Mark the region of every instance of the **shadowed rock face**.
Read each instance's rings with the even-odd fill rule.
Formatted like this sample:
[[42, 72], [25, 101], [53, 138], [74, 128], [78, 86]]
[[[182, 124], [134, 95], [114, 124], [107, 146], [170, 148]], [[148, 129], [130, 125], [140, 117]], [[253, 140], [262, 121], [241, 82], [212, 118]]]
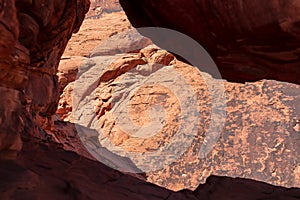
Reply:
[[0, 184], [1, 188], [0, 193], [0, 199], [18, 199], [22, 200], [33, 199], [98, 199], [121, 200], [159, 200], [163, 199], [174, 200], [213, 200], [253, 200], [257, 199], [268, 200], [294, 200], [299, 199], [300, 193], [298, 189], [288, 189], [274, 186], [259, 182], [243, 179], [237, 179], [213, 176], [208, 179], [206, 184], [201, 186], [195, 191], [184, 190], [179, 192], [174, 192], [140, 180], [129, 175], [125, 175], [117, 171], [111, 169], [98, 162], [79, 156], [75, 153], [66, 151], [59, 148], [38, 144], [30, 144], [26, 143], [17, 161], [10, 161], [0, 160], [0, 176], [1, 174]]
[[[228, 80], [237, 82], [254, 81], [262, 79], [274, 79], [296, 83], [300, 83], [300, 74], [299, 70], [300, 62], [299, 50], [300, 40], [300, 2], [297, 0], [273, 0], [269, 1], [251, 0], [219, 0], [215, 1], [207, 0], [186, 0], [183, 4], [181, 0], [168, 0], [164, 1], [148, 0], [119, 0], [122, 6], [132, 24], [136, 27], [143, 27], [147, 26], [164, 27], [179, 31], [193, 38], [199, 43], [211, 54], [219, 69], [223, 78]], [[166, 44], [157, 44], [158, 46]]]
[[[78, 31], [81, 24], [84, 18], [84, 14], [88, 11], [89, 0], [73, 0], [63, 1], [57, 0], [51, 1], [41, 0], [37, 1], [23, 0], [0, 0], [0, 91], [1, 95], [0, 116], [0, 154], [4, 151], [10, 151], [10, 156], [21, 148], [20, 134], [27, 131], [36, 132], [35, 124], [46, 125], [45, 120], [50, 117], [55, 113], [59, 96], [58, 86], [56, 73], [59, 60], [72, 33]], [[8, 153], [4, 153], [7, 157]]]

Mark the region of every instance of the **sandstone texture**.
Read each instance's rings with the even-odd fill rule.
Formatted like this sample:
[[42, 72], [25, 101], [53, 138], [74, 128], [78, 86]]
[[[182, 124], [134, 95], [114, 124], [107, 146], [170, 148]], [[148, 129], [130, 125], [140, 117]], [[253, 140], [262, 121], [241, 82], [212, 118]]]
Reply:
[[72, 33], [78, 31], [81, 24], [84, 18], [84, 14], [88, 11], [89, 0], [59, 2], [61, 1], [43, 1], [3, 0], [0, 3], [0, 59], [1, 77], [0, 81], [1, 89], [1, 104], [0, 108], [1, 112], [0, 135], [0, 154], [6, 151], [10, 152], [12, 157], [21, 147], [21, 134], [25, 132], [36, 132], [38, 136], [37, 129], [42, 126], [47, 127], [47, 119], [52, 117], [56, 110], [59, 97], [58, 86], [58, 80], [56, 74], [59, 60]]
[[[208, 0], [186, 0], [183, 4], [181, 0], [168, 0], [164, 1], [148, 0], [119, 0], [130, 21], [134, 27], [163, 27], [173, 29], [185, 34], [192, 38], [202, 45], [212, 56], [218, 67], [224, 79], [237, 82], [254, 81], [262, 79], [274, 79], [296, 83], [300, 83], [299, 63], [300, 25], [300, 2], [297, 0], [272, 0], [268, 1], [254, 0], [218, 0], [214, 1]], [[162, 48], [167, 49], [174, 45], [174, 38], [167, 38], [163, 41], [153, 41]], [[147, 36], [146, 32], [142, 33]]]
[[[243, 84], [228, 82], [222, 79], [216, 79], [192, 66], [179, 60], [171, 53], [153, 44], [150, 39], [138, 34], [131, 25], [123, 11], [109, 13], [121, 8], [113, 1], [91, 1], [91, 9], [84, 20], [90, 4], [88, 0], [49, 1], [45, 0], [0, 0], [0, 174], [0, 199], [156, 199], [182, 200], [189, 199], [237, 199], [278, 199], [291, 200], [300, 198], [300, 186], [299, 141], [299, 85], [290, 83], [266, 80]], [[289, 16], [294, 16], [292, 11]]]
[[121, 11], [122, 9], [122, 7], [120, 5], [118, 0], [90, 0], [90, 8], [87, 14], [86, 13], [86, 18], [91, 18], [96, 19], [100, 17], [105, 13], [109, 13]]
[[[75, 111], [72, 104], [68, 103], [70, 115], [72, 109], [75, 116], [74, 122], [88, 128], [99, 131], [91, 135], [98, 137], [100, 144], [119, 155], [130, 157], [138, 168], [147, 173], [149, 181], [174, 190], [179, 190], [185, 188], [195, 189], [199, 183], [204, 183], [209, 175], [216, 175], [249, 178], [287, 187], [299, 187], [298, 173], [297, 169], [299, 165], [299, 131], [297, 127], [299, 115], [299, 86], [294, 84], [265, 80], [257, 82], [244, 84], [232, 83], [213, 79], [207, 74], [202, 74], [195, 68], [179, 61], [171, 54], [155, 46], [151, 45], [135, 53], [91, 57], [82, 64], [78, 79], [67, 87], [62, 97], [64, 102], [70, 86], [72, 88]], [[224, 102], [213, 102], [207, 83], [215, 86], [213, 97], [216, 98], [219, 83], [224, 86], [224, 92], [219, 94], [225, 95]], [[159, 150], [169, 143], [177, 143], [176, 150], [167, 151], [170, 155], [175, 152], [176, 160], [163, 156]], [[211, 141], [217, 142], [211, 150], [207, 150], [204, 158], [199, 158], [199, 152], [204, 152], [203, 148], [211, 148]], [[151, 156], [156, 156], [160, 159], [146, 159], [146, 152], [156, 152]], [[194, 138], [190, 140], [175, 136], [187, 134], [193, 132], [189, 136]], [[212, 115], [213, 103], [224, 103], [216, 109]], [[155, 110], [156, 106], [161, 106], [165, 113]], [[79, 133], [83, 137], [90, 135], [83, 130]], [[221, 134], [218, 136], [218, 126], [221, 126]], [[167, 162], [166, 166], [159, 164]], [[189, 98], [195, 98], [194, 102]], [[119, 168], [124, 171], [130, 170]]]
[[[222, 80], [216, 80], [208, 74], [199, 72], [196, 68], [177, 60], [173, 55], [154, 45], [149, 45], [148, 41], [139, 36], [130, 37], [137, 34], [130, 29], [116, 34], [101, 43], [90, 52], [90, 57], [80, 61], [76, 66], [80, 65], [78, 77], [66, 87], [61, 97], [59, 110], [63, 111], [66, 115], [60, 115], [62, 119], [87, 127], [85, 131], [78, 129], [80, 137], [89, 135], [89, 129], [98, 131], [90, 134], [97, 139], [92, 149], [108, 147], [118, 155], [131, 157], [133, 163], [126, 161], [127, 166], [122, 162], [109, 162], [94, 151], [94, 156], [110, 166], [126, 171], [136, 170], [136, 168], [148, 169], [146, 173], [148, 181], [173, 190], [180, 190], [186, 188], [195, 189], [211, 175], [247, 178], [287, 187], [299, 187], [298, 171], [299, 161], [298, 146], [299, 128], [299, 86], [295, 84], [268, 80], [263, 80], [247, 84], [232, 83]], [[186, 150], [173, 161], [170, 157], [168, 166], [161, 165], [167, 158], [163, 156], [159, 159], [148, 160], [144, 166], [144, 152], [154, 152], [174, 140], [175, 134], [185, 133], [191, 130], [193, 139], [189, 146], [185, 146]], [[219, 85], [223, 85], [224, 89], [223, 93], [224, 97], [220, 111], [216, 110], [213, 118], [211, 117], [213, 101], [207, 83], [216, 87], [215, 94]], [[183, 116], [183, 109], [189, 110], [191, 100], [186, 106], [183, 100], [188, 97], [196, 97], [196, 113]], [[209, 142], [217, 138], [216, 143], [204, 158], [199, 157], [200, 151], [211, 146]], [[185, 126], [185, 132], [179, 132], [185, 117], [190, 120], [190, 125]], [[165, 115], [158, 112], [153, 114], [151, 109], [160, 107], [164, 109]], [[211, 128], [221, 123], [224, 116], [226, 119], [221, 130]], [[184, 82], [174, 76], [173, 72], [183, 78]], [[190, 88], [192, 93], [184, 93]], [[149, 136], [138, 135], [142, 132]], [[91, 141], [85, 140], [84, 146]], [[122, 38], [122, 42], [117, 42], [118, 38]], [[176, 138], [177, 142], [183, 138]], [[112, 143], [108, 145], [107, 140]]]
[[80, 29], [81, 31], [73, 36], [70, 40], [66, 49], [63, 55], [62, 59], [67, 59], [71, 56], [81, 56], [88, 57], [94, 48], [98, 46], [101, 42], [118, 33], [130, 29], [132, 27], [127, 18], [124, 12], [116, 12], [111, 15], [106, 13], [105, 13], [98, 19], [85, 19], [85, 20]]

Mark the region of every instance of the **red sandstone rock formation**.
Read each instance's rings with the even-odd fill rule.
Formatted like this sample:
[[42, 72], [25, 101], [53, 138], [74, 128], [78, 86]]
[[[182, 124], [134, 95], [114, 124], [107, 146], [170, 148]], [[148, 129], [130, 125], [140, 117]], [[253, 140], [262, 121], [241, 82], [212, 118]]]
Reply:
[[[250, 81], [254, 81], [262, 79], [272, 79], [300, 83], [300, 73], [299, 69], [300, 61], [299, 53], [300, 37], [300, 2], [297, 0], [272, 0], [268, 1], [254, 0], [219, 0], [215, 1], [207, 0], [188, 0], [184, 1], [178, 0], [168, 0], [164, 1], [148, 0], [119, 0], [122, 6], [132, 24], [136, 27], [146, 27], [150, 26], [170, 28], [181, 32], [191, 37], [201, 44], [213, 57], [221, 73], [222, 77], [230, 81], [236, 81], [241, 82]], [[168, 41], [159, 41], [159, 46], [167, 50], [167, 45], [173, 45], [174, 37]]]
[[55, 113], [59, 96], [58, 85], [56, 73], [59, 60], [72, 33], [78, 31], [89, 5], [89, 0], [63, 2], [59, 1], [35, 1], [13, 0], [1, 0], [0, 5], [0, 61], [1, 75], [0, 83], [1, 97], [0, 116], [1, 114], [0, 152], [19, 150], [21, 146], [20, 137], [23, 132], [35, 132], [37, 126], [47, 126], [43, 121], [50, 117]]
[[[61, 121], [54, 116], [59, 99], [60, 92], [69, 82], [73, 80], [77, 70], [76, 66], [67, 66], [60, 69], [60, 87], [56, 74], [59, 60], [72, 33], [78, 30], [90, 3], [86, 0], [53, 1], [41, 0], [32, 1], [24, 0], [0, 0], [0, 103], [0, 199], [117, 199], [177, 199], [247, 199], [299, 199], [299, 189], [287, 189], [245, 179], [236, 179], [213, 176], [207, 179], [207, 183], [198, 187], [194, 192], [187, 190], [175, 192], [147, 183], [143, 180], [113, 170], [96, 161], [86, 150], [80, 141], [73, 124]], [[139, 53], [135, 52], [124, 62], [120, 61], [119, 65], [113, 65], [111, 71], [104, 76], [100, 81], [105, 82], [112, 78], [117, 78], [128, 70], [127, 60], [130, 64], [129, 68], [133, 68], [145, 62]], [[158, 50], [152, 61], [167, 64], [174, 58], [171, 54]], [[98, 93], [102, 100], [106, 100], [110, 93], [101, 89]], [[282, 99], [275, 99], [275, 105]], [[282, 148], [275, 144], [275, 148]], [[144, 51], [146, 57], [150, 56]], [[160, 51], [164, 56], [159, 56]], [[289, 92], [294, 92], [293, 87]], [[99, 112], [99, 117], [104, 116]], [[285, 113], [278, 113], [284, 116]]]
[[[299, 155], [298, 142], [299, 134], [296, 129], [299, 106], [299, 86], [294, 84], [263, 80], [258, 82], [243, 84], [224, 82], [212, 79], [206, 74], [201, 74], [194, 68], [175, 59], [173, 55], [154, 46], [149, 46], [142, 48], [143, 44], [133, 53], [115, 55], [113, 43], [118, 40], [109, 40], [93, 50], [95, 56], [80, 62], [81, 66], [77, 80], [68, 84], [61, 97], [58, 113], [62, 118], [74, 122], [88, 128], [98, 130], [100, 143], [108, 139], [116, 146], [122, 148], [124, 152], [149, 152], [157, 150], [176, 139], [175, 134], [183, 134], [191, 130], [195, 132], [195, 138], [183, 155], [178, 156], [171, 165], [156, 169], [159, 160], [147, 160], [148, 165], [151, 169], [147, 174], [149, 181], [174, 190], [179, 190], [185, 188], [195, 189], [199, 183], [204, 183], [209, 175], [216, 175], [248, 178], [286, 187], [299, 187]], [[198, 154], [203, 143], [214, 131], [208, 133], [208, 125], [215, 126], [222, 117], [222, 111], [215, 116], [211, 115], [213, 104], [207, 84], [208, 80], [212, 84], [224, 84], [226, 99], [223, 103], [227, 112], [226, 121], [218, 139], [212, 151], [202, 160]], [[146, 128], [151, 123], [151, 107], [157, 104], [162, 105], [166, 113], [164, 125], [156, 129], [154, 124]], [[182, 116], [182, 109], [189, 109], [185, 106], [191, 107], [190, 101], [186, 106], [184, 100], [196, 96], [198, 103], [193, 112], [199, 111], [199, 116], [188, 113], [188, 116]], [[130, 128], [126, 131], [125, 125], [142, 127], [145, 134], [153, 134], [153, 137], [145, 138], [136, 137], [132, 135], [136, 130]], [[142, 156], [132, 157], [138, 166], [143, 166], [145, 161]], [[185, 130], [181, 133], [179, 129], [183, 123], [183, 118], [189, 118], [191, 123], [185, 126]], [[123, 122], [116, 119], [127, 117], [121, 114], [127, 112], [129, 117]], [[177, 76], [183, 76], [187, 84], [181, 83]], [[193, 89], [191, 93], [186, 92], [189, 86]], [[74, 102], [69, 98], [75, 94]], [[175, 91], [178, 87], [181, 94]], [[192, 128], [196, 124], [196, 131]], [[83, 131], [81, 135], [88, 134]], [[68, 63], [73, 64], [72, 59]]]

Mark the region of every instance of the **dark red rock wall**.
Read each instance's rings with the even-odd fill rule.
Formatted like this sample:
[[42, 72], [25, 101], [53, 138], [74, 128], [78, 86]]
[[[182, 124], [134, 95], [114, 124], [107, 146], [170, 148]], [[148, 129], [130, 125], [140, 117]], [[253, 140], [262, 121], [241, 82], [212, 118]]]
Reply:
[[299, 70], [300, 62], [299, 50], [300, 42], [300, 1], [296, 0], [217, 0], [213, 1], [209, 0], [167, 0], [163, 1], [149, 0], [119, 0], [122, 6], [132, 24], [136, 27], [143, 27], [147, 26], [164, 27], [176, 30], [188, 35], [201, 44], [213, 57], [221, 73], [222, 77], [230, 81], [244, 82], [247, 81], [255, 81], [261, 79], [272, 79], [300, 83], [300, 74]]
[[[59, 97], [58, 84], [56, 75], [58, 63], [67, 43], [73, 32], [77, 32], [84, 18], [84, 14], [88, 11], [89, 4], [89, 0], [55, 0], [51, 1], [45, 0], [34, 1], [26, 0], [0, 0], [0, 87], [1, 100], [0, 111], [0, 152], [3, 150], [19, 150], [21, 147], [20, 134], [31, 122], [31, 118], [37, 119], [50, 117], [55, 113], [57, 104]], [[32, 126], [31, 133], [34, 130]]]

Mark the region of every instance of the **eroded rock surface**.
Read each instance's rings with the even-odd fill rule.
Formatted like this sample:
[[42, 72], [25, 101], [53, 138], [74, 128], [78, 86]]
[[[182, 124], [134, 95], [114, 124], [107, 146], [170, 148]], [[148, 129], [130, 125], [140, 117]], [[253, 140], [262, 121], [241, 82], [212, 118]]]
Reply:
[[104, 13], [99, 19], [85, 19], [85, 20], [80, 29], [81, 30], [78, 34], [74, 34], [70, 40], [66, 49], [63, 56], [63, 59], [67, 59], [71, 56], [81, 56], [88, 57], [94, 48], [98, 46], [102, 42], [114, 35], [132, 28], [132, 27], [123, 11], [118, 12], [114, 12], [113, 14]]
[[[64, 119], [74, 121], [72, 114], [73, 102], [67, 100], [74, 93], [74, 84], [80, 91], [77, 97], [83, 104], [84, 126], [96, 128], [102, 127], [101, 132], [115, 145], [130, 151], [142, 152], [155, 151], [170, 141], [180, 125], [180, 99], [167, 88], [154, 84], [147, 84], [143, 86], [137, 84], [142, 77], [156, 77], [157, 84], [166, 77], [154, 75], [164, 66], [169, 65], [169, 69], [176, 70], [183, 76], [196, 93], [199, 100], [198, 108], [201, 114], [199, 118], [198, 131], [195, 141], [184, 155], [166, 169], [146, 173], [149, 181], [174, 190], [186, 188], [195, 189], [199, 183], [203, 183], [211, 174], [225, 176], [249, 178], [287, 187], [299, 187], [297, 137], [298, 139], [298, 124], [299, 86], [282, 82], [264, 80], [252, 83], [240, 84], [223, 81], [219, 82], [224, 84], [226, 96], [226, 122], [220, 138], [212, 151], [205, 159], [199, 159], [199, 151], [203, 144], [208, 126], [213, 121], [209, 118], [211, 111], [211, 100], [207, 86], [203, 78], [196, 69], [175, 59], [173, 55], [154, 46], [145, 48], [133, 46], [128, 41], [119, 43], [112, 38], [124, 38], [123, 33], [111, 36], [107, 41], [101, 43], [92, 51], [91, 58], [80, 61], [82, 69], [77, 81], [82, 83], [72, 82], [65, 90], [61, 100], [61, 109], [68, 117]], [[126, 101], [130, 109], [129, 113], [130, 119], [126, 118], [125, 122], [136, 126], [151, 125], [151, 111], [151, 107], [156, 104], [162, 105], [166, 110], [167, 118], [163, 127], [157, 127], [157, 133], [154, 137], [146, 139], [141, 138], [137, 139], [120, 128], [120, 122], [116, 123], [117, 114], [111, 111], [119, 106], [126, 110]], [[150, 134], [155, 134], [155, 125], [150, 130], [142, 129]], [[136, 47], [135, 51], [123, 47], [122, 45]], [[129, 50], [129, 54], [115, 55], [115, 53], [126, 53], [122, 49]], [[134, 95], [130, 97], [130, 91], [135, 91]], [[219, 80], [209, 79], [217, 84]], [[181, 84], [182, 91], [187, 90]], [[149, 165], [158, 164], [149, 162]], [[88, 98], [84, 100], [80, 98]]]
[[[135, 53], [107, 55], [92, 57], [82, 63], [77, 80], [70, 85], [75, 99], [74, 106], [69, 102], [69, 115], [75, 112], [74, 122], [91, 129], [97, 130], [96, 136], [104, 147], [122, 156], [130, 157], [137, 167], [146, 172], [149, 181], [174, 190], [179, 190], [185, 188], [195, 189], [199, 183], [204, 183], [211, 174], [216, 175], [249, 178], [287, 187], [299, 187], [298, 170], [299, 164], [299, 131], [297, 127], [299, 123], [299, 86], [294, 84], [265, 80], [253, 83], [239, 84], [213, 79], [207, 73], [201, 74], [196, 68], [178, 61], [172, 54], [151, 45]], [[176, 159], [165, 157], [160, 150], [166, 145], [178, 142], [175, 150], [168, 153], [175, 153]], [[217, 108], [212, 116], [213, 103], [211, 95], [215, 98], [220, 94], [225, 96], [224, 102], [220, 102]], [[184, 145], [180, 143], [184, 138], [175, 136], [189, 134], [193, 137], [190, 145], [186, 139]], [[157, 159], [147, 160], [146, 153], [157, 151]], [[217, 126], [226, 118], [219, 135]], [[218, 87], [221, 83], [224, 87], [224, 93], [218, 93]], [[154, 105], [161, 106], [164, 112], [161, 116], [159, 111], [150, 109], [162, 109]], [[211, 94], [207, 84], [213, 85], [214, 89]], [[202, 159], [199, 155], [200, 152], [208, 153]], [[90, 135], [83, 131], [79, 134], [83, 137]], [[195, 96], [197, 102], [193, 108], [192, 100]], [[211, 144], [212, 138], [216, 139], [216, 144]], [[160, 165], [166, 161], [169, 165]], [[120, 167], [119, 170], [131, 170]], [[227, 113], [225, 117], [222, 109]], [[183, 83], [179, 77], [185, 80]]]
[[92, 18], [96, 19], [101, 17], [104, 13], [108, 13], [117, 12], [122, 10], [122, 8], [120, 5], [118, 0], [90, 0], [91, 3], [89, 11], [86, 15], [86, 18]]
[[55, 113], [59, 97], [58, 85], [56, 73], [59, 60], [72, 33], [78, 31], [81, 24], [84, 18], [84, 14], [88, 11], [89, 0], [75, 1], [38, 1], [10, 0], [2, 0], [0, 4], [0, 59], [1, 77], [0, 81], [1, 91], [1, 102], [3, 102], [0, 107], [1, 115], [0, 152], [10, 150], [20, 150], [21, 144], [20, 139], [21, 133], [30, 131], [36, 133], [36, 126], [49, 126], [44, 122]]
[[[97, 162], [80, 140], [81, 133], [95, 134], [95, 130], [62, 121], [55, 114], [60, 94], [64, 89], [69, 93], [61, 95], [66, 109], [64, 113], [57, 112], [62, 118], [71, 119], [70, 111], [74, 109], [73, 105], [84, 100], [82, 94], [78, 102], [70, 102], [72, 93], [80, 91], [71, 86], [78, 71], [80, 77], [90, 70], [94, 60], [94, 75], [82, 81], [91, 80], [86, 84], [92, 93], [96, 94], [95, 103], [89, 111], [97, 117], [93, 119], [99, 126], [102, 121], [105, 128], [111, 127], [117, 130], [113, 119], [109, 115], [113, 107], [110, 100], [113, 96], [118, 81], [125, 83], [135, 83], [137, 79], [133, 77], [126, 82], [124, 78], [133, 70], [143, 76], [154, 74], [165, 68], [180, 72], [198, 95], [205, 97], [205, 87], [192, 67], [175, 60], [173, 55], [156, 47], [142, 48], [129, 54], [99, 56], [88, 59], [83, 57], [99, 44], [91, 43], [88, 36], [81, 44], [79, 34], [73, 38], [74, 48], [68, 48], [60, 68], [56, 70], [59, 60], [72, 33], [78, 30], [89, 5], [88, 1], [50, 1], [0, 0], [0, 67], [1, 71], [0, 92], [0, 131], [0, 199], [155, 199], [288, 199], [299, 199], [299, 189], [287, 189], [249, 180], [210, 176], [205, 185], [201, 185], [194, 192], [187, 190], [175, 192], [144, 182], [145, 174], [132, 176], [121, 173]], [[174, 121], [174, 132], [178, 124], [177, 118], [180, 108], [175, 97], [165, 88], [153, 84], [137, 92], [131, 102], [133, 111], [132, 118], [137, 127], [153, 120], [147, 113], [152, 102], [161, 103], [156, 109], [160, 110], [164, 107], [176, 115], [167, 114], [166, 125]], [[117, 144], [132, 150], [132, 144], [136, 145], [138, 151], [150, 151], [162, 145], [156, 143], [161, 135], [142, 146], [139, 142], [121, 132], [114, 131], [107, 137]], [[175, 190], [186, 186], [188, 178], [178, 179], [178, 175], [190, 178], [191, 174], [172, 173], [171, 179], [165, 171], [158, 171], [158, 174], [148, 174], [148, 179]], [[294, 86], [287, 85], [287, 93], [274, 100], [276, 105], [284, 106], [283, 113], [271, 113], [276, 116], [290, 114], [293, 118], [293, 112], [285, 113], [294, 102]], [[126, 167], [135, 167], [130, 159], [111, 154], [103, 147], [101, 156], [112, 163], [116, 162]], [[298, 142], [289, 128], [288, 132], [295, 141], [284, 152], [280, 149], [286, 144], [280, 140], [276, 140], [275, 148], [288, 155], [298, 156], [288, 151]], [[119, 13], [112, 19], [122, 25], [129, 22]], [[97, 37], [107, 38], [116, 34], [103, 31]], [[296, 175], [294, 183], [299, 182], [299, 166], [294, 171]], [[298, 121], [293, 126], [293, 131], [299, 131]], [[285, 101], [284, 97], [288, 97], [290, 105], [280, 104]], [[122, 31], [129, 29], [130, 25], [122, 27]], [[231, 158], [236, 159], [228, 154], [223, 160]], [[203, 121], [209, 114], [204, 111]], [[174, 180], [179, 180], [179, 186], [174, 184]], [[126, 94], [126, 86], [120, 94]], [[199, 101], [206, 101], [207, 99], [199, 97]], [[156, 181], [160, 176], [164, 182]], [[179, 171], [182, 165], [175, 165]], [[88, 21], [93, 25], [98, 21]], [[201, 179], [207, 175], [194, 177]], [[271, 82], [270, 87], [277, 86]], [[81, 87], [82, 92], [87, 88]], [[260, 129], [266, 128], [261, 124]], [[83, 49], [77, 47], [79, 43]], [[269, 172], [269, 167], [264, 172]]]

